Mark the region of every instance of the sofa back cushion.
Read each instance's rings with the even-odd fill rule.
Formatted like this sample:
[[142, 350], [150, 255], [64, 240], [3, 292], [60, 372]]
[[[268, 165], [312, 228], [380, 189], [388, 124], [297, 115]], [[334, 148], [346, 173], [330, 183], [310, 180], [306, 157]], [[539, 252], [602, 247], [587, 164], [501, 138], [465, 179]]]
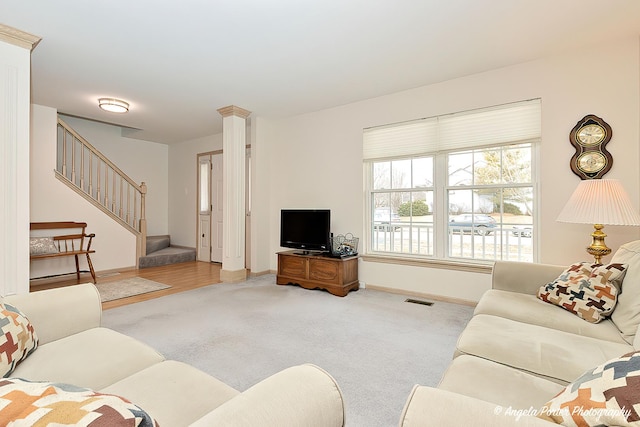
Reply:
[[618, 249], [612, 258], [611, 263], [623, 263], [628, 265], [627, 271], [622, 284], [616, 307], [611, 316], [611, 319], [621, 332], [623, 337], [628, 343], [633, 344], [634, 338], [640, 324], [640, 240], [624, 244]]

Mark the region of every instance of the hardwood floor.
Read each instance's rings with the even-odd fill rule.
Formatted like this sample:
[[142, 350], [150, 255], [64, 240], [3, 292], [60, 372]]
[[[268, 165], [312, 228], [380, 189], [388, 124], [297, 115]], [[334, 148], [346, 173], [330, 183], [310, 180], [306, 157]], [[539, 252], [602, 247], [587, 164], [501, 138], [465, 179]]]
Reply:
[[[220, 264], [194, 261], [165, 266], [137, 269], [129, 269], [104, 273], [97, 273], [97, 283], [106, 283], [132, 277], [140, 277], [172, 286], [171, 288], [106, 302], [102, 304], [104, 310], [180, 292], [220, 282]], [[80, 283], [86, 283], [91, 281], [91, 276], [85, 273], [81, 274], [80, 281], [76, 280], [75, 274], [45, 281], [31, 281], [31, 291], [74, 285]]]

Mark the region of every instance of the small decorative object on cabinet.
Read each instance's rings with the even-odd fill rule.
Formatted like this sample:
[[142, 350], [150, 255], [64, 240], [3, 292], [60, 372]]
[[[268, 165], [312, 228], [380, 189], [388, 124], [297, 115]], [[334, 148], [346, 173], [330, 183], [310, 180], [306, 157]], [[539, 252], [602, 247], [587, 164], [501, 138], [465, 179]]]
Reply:
[[330, 240], [331, 255], [335, 257], [346, 257], [358, 255], [358, 246], [359, 238], [353, 236], [352, 233], [348, 233], [345, 235], [340, 234], [338, 235], [331, 235]]
[[605, 147], [612, 137], [612, 128], [602, 119], [594, 115], [587, 115], [576, 124], [570, 133], [570, 141], [577, 151], [571, 158], [570, 165], [573, 172], [583, 180], [588, 179], [600, 179], [611, 169], [613, 161], [612, 155], [607, 151]]
[[309, 255], [302, 255], [293, 251], [278, 252], [278, 266], [276, 283], [280, 285], [295, 284], [307, 289], [324, 289], [335, 295], [345, 297], [350, 291], [359, 289], [358, 272], [358, 256], [339, 258], [333, 258], [329, 254]]

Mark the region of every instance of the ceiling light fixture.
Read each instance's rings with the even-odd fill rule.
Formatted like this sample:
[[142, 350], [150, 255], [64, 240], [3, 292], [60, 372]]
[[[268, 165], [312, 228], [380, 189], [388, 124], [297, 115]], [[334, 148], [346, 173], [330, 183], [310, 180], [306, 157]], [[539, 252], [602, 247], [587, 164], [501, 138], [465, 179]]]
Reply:
[[112, 98], [100, 98], [98, 100], [100, 108], [106, 111], [118, 113], [124, 113], [128, 112], [129, 108], [129, 103], [118, 99]]

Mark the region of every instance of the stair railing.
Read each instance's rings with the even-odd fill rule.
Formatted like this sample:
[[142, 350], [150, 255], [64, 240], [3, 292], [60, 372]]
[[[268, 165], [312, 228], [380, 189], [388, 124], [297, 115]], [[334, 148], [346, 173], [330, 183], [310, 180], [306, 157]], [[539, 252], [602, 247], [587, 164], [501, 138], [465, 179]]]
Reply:
[[105, 156], [62, 120], [58, 117], [57, 134], [57, 148], [56, 177], [67, 184], [79, 194], [137, 236], [137, 260], [142, 256], [146, 256], [146, 236], [147, 238], [145, 203], [147, 188], [145, 183], [137, 184]]

